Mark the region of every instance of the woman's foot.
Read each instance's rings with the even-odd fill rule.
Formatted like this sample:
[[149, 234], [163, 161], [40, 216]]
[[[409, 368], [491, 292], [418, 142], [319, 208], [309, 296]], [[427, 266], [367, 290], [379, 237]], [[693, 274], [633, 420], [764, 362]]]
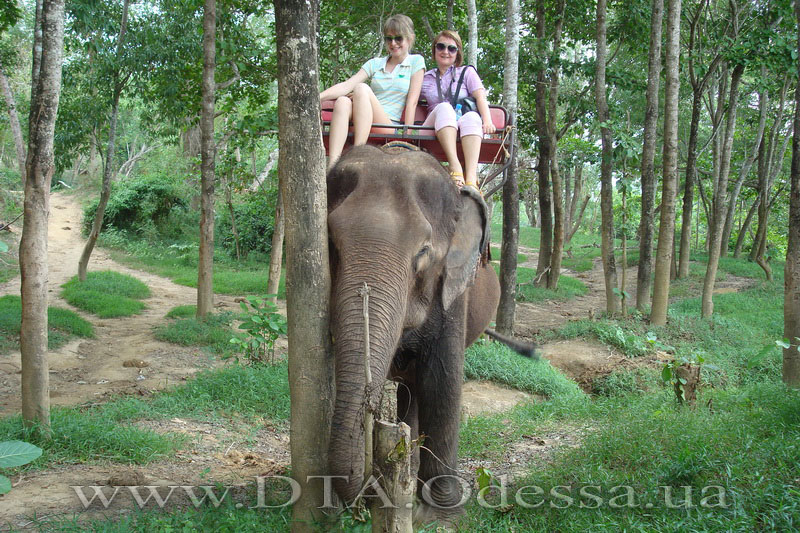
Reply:
[[450, 176], [453, 181], [459, 189], [465, 185], [465, 182], [463, 172], [457, 171], [450, 171]]

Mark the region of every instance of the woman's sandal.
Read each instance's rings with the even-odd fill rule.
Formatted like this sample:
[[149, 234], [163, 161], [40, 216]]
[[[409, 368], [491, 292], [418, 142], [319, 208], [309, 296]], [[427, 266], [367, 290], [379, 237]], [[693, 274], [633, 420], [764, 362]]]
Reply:
[[453, 181], [458, 188], [462, 188], [465, 184], [464, 179], [463, 172], [454, 171], [450, 171], [450, 176]]
[[476, 182], [465, 183], [464, 187], [469, 187], [475, 189], [480, 195], [483, 199], [483, 193], [479, 187]]

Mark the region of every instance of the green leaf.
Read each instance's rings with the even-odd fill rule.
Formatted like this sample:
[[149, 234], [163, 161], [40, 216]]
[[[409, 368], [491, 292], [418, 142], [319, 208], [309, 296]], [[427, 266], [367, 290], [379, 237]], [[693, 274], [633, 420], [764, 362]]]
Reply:
[[42, 455], [42, 449], [31, 444], [21, 441], [8, 441], [4, 442], [0, 442], [0, 468], [6, 468], [24, 465], [36, 459]]
[[1, 241], [0, 242], [0, 253], [4, 253], [8, 251], [8, 246], [5, 242]]
[[480, 490], [482, 490], [490, 485], [493, 475], [490, 470], [483, 467], [479, 467], [476, 471], [477, 475], [477, 483]]
[[[775, 345], [784, 349], [788, 349], [791, 347], [791, 343], [790, 343], [787, 338], [782, 340], [777, 340], [775, 341]], [[766, 351], [766, 348], [771, 348], [771, 346], [765, 348]], [[763, 349], [762, 352], [764, 351]]]
[[669, 365], [665, 365], [662, 370], [662, 374], [661, 376], [663, 381], [667, 382], [671, 381], [672, 377], [672, 370]]
[[12, 486], [10, 480], [6, 477], [2, 475], [0, 475], [0, 495], [2, 495], [8, 493], [12, 488]]

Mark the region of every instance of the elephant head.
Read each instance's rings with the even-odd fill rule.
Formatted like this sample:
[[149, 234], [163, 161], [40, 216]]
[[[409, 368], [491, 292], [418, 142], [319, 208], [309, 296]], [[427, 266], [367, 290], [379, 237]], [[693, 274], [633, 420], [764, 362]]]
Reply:
[[[478, 259], [487, 241], [486, 205], [477, 194], [459, 193], [438, 161], [423, 152], [392, 153], [370, 146], [352, 148], [328, 174], [328, 220], [332, 274], [331, 323], [336, 365], [336, 396], [329, 453], [330, 473], [347, 479], [334, 479], [336, 490], [345, 501], [351, 501], [362, 487], [364, 471], [364, 435], [362, 420], [366, 405], [374, 407], [379, 400], [382, 386], [400, 344], [422, 343], [431, 323], [452, 312], [461, 320], [460, 350], [463, 357], [464, 342], [471, 334], [465, 331], [466, 314], [464, 293], [473, 280]], [[369, 307], [372, 389], [365, 394], [364, 349], [364, 321], [360, 289], [365, 282], [370, 288]], [[460, 404], [460, 382], [457, 399]]]

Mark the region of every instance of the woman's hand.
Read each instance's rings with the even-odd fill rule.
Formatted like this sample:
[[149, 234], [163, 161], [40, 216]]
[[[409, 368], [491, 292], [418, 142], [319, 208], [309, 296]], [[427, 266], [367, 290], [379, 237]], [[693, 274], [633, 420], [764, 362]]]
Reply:
[[492, 134], [496, 132], [496, 128], [491, 119], [490, 117], [488, 121], [487, 122], [487, 118], [483, 118], [483, 133], [486, 134]]

